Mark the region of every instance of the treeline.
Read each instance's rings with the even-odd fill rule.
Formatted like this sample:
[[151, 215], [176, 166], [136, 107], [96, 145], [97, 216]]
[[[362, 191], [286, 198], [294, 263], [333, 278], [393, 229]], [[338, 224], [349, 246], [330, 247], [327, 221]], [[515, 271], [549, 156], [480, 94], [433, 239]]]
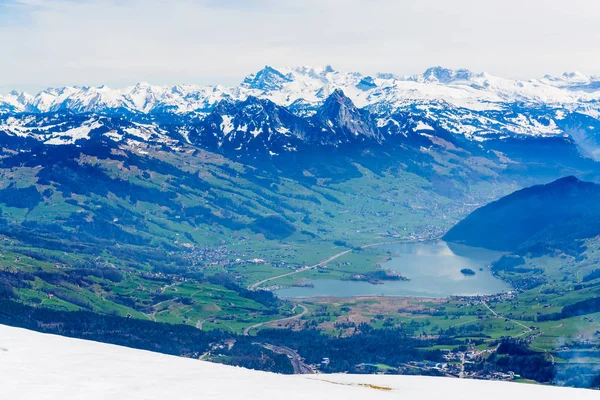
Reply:
[[345, 338], [336, 338], [311, 329], [297, 332], [286, 330], [267, 330], [259, 332], [258, 337], [245, 337], [221, 331], [202, 331], [188, 325], [175, 325], [95, 313], [86, 311], [69, 312], [28, 306], [9, 299], [0, 299], [0, 324], [13, 326], [70, 337], [91, 340], [180, 356], [197, 357], [209, 349], [211, 343], [218, 343], [224, 340], [235, 340], [235, 345], [230, 349], [224, 348], [218, 351], [226, 356], [228, 364], [282, 373], [293, 373], [292, 367], [286, 356], [278, 355], [255, 344], [257, 342], [270, 343], [296, 349], [308, 363], [319, 364], [323, 357], [330, 357], [331, 363], [323, 369], [327, 372], [358, 372], [356, 366], [361, 363], [383, 363], [391, 365], [398, 365], [403, 362], [421, 360], [442, 361], [442, 352], [435, 350], [424, 350], [419, 348], [436, 344], [436, 339], [422, 340], [410, 338], [400, 329], [375, 330], [362, 326], [362, 334]]
[[600, 278], [600, 269], [595, 269], [583, 277], [582, 282], [587, 282]]
[[223, 274], [214, 275], [205, 277], [206, 281], [210, 283], [222, 286], [237, 293], [242, 297], [250, 299], [259, 303], [267, 307], [277, 307], [282, 301], [272, 292], [264, 290], [257, 290], [255, 291], [249, 290], [235, 283], [230, 276]]
[[320, 364], [324, 357], [330, 358], [330, 363], [322, 368], [324, 372], [359, 372], [357, 365], [363, 363], [379, 363], [396, 366], [409, 361], [417, 361], [428, 360], [436, 362], [443, 361], [442, 352], [438, 350], [424, 350], [423, 348], [437, 344], [437, 339], [419, 339], [408, 336], [402, 328], [388, 329], [374, 329], [362, 323], [359, 327], [361, 334], [345, 337], [336, 337], [322, 334], [319, 330], [312, 329], [297, 331], [270, 329], [261, 330], [255, 338], [247, 338], [242, 340], [252, 340], [296, 349], [308, 364]]
[[0, 299], [16, 299], [17, 297], [14, 291], [15, 288], [27, 288], [31, 286], [30, 282], [32, 282], [35, 278], [32, 274], [26, 273], [19, 271], [11, 272], [0, 270]]
[[574, 303], [570, 305], [564, 306], [562, 312], [562, 317], [566, 318], [583, 315], [600, 312], [600, 297], [596, 297], [594, 298], [588, 299]]
[[[37, 278], [51, 285], [58, 286], [67, 283], [82, 287], [88, 287], [96, 283], [92, 278], [105, 279], [111, 282], [116, 283], [122, 281], [123, 275], [121, 272], [113, 268], [102, 267], [100, 268], [79, 268], [66, 270], [62, 270], [58, 272], [49, 272], [42, 270], [37, 270], [30, 272], [0, 270], [0, 297], [5, 298], [18, 298], [13, 289], [31, 288], [31, 283]], [[81, 306], [80, 302], [73, 300], [72, 295], [67, 299], [67, 294], [57, 288], [46, 290], [46, 293], [50, 293], [69, 302]]]
[[538, 321], [554, 321], [567, 318], [584, 315], [600, 312], [600, 297], [596, 297], [594, 298], [588, 299], [577, 302], [563, 307], [561, 312], [546, 314], [538, 315], [537, 318]]
[[38, 205], [43, 200], [43, 196], [38, 191], [35, 186], [30, 186], [22, 188], [17, 188], [13, 182], [7, 187], [0, 190], [0, 203], [2, 203], [9, 207], [26, 208], [31, 209]]
[[254, 232], [263, 234], [268, 240], [279, 240], [284, 239], [296, 232], [296, 227], [279, 216], [266, 216], [268, 217], [258, 218], [247, 226]]
[[109, 192], [123, 199], [128, 199], [133, 204], [139, 201], [149, 202], [174, 209], [178, 208], [175, 201], [177, 197], [176, 193], [163, 191], [153, 187], [137, 185], [129, 181], [111, 177], [99, 167], [86, 164], [81, 164], [73, 160], [67, 159], [47, 166], [40, 170], [37, 175], [39, 185], [53, 185], [62, 193], [63, 197], [67, 198], [74, 194], [89, 196], [93, 194], [106, 198]]
[[244, 341], [238, 342], [230, 348], [224, 348], [218, 352], [227, 357], [227, 364], [256, 370], [268, 371], [277, 373], [288, 374], [294, 374], [294, 369], [290, 361], [286, 355], [278, 354], [266, 349], [255, 343], [251, 343]]
[[24, 328], [37, 331], [125, 346], [140, 349], [154, 351], [178, 356], [197, 357], [209, 349], [209, 344], [233, 336], [220, 331], [214, 331], [206, 332], [187, 325], [175, 325], [115, 316], [98, 314], [86, 311], [67, 312], [43, 308], [35, 308], [7, 299], [0, 299], [0, 324]]
[[507, 373], [512, 372], [526, 379], [530, 379], [542, 383], [549, 383], [553, 382], [556, 373], [556, 369], [552, 362], [547, 359], [544, 353], [536, 352], [530, 349], [525, 341], [511, 338], [503, 338], [497, 350], [485, 360], [478, 362], [465, 364], [466, 371], [499, 372]]

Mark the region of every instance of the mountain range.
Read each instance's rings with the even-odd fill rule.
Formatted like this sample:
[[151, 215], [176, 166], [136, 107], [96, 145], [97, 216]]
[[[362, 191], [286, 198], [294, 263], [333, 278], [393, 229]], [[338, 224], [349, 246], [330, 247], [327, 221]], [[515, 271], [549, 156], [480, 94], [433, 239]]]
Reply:
[[[403, 230], [433, 235], [478, 206], [521, 187], [547, 182], [570, 174], [594, 181], [600, 174], [600, 164], [595, 159], [600, 91], [598, 78], [575, 74], [524, 81], [507, 80], [463, 70], [431, 68], [421, 75], [401, 78], [387, 73], [373, 76], [335, 71], [331, 67], [280, 69], [265, 67], [234, 88], [183, 86], [165, 87], [142, 84], [120, 90], [98, 87], [68, 87], [45, 90], [34, 96], [14, 92], [0, 101], [0, 175], [4, 183], [0, 188], [6, 232], [37, 243], [43, 239], [92, 242], [95, 252], [99, 241], [127, 241], [134, 245], [156, 240], [168, 247], [183, 232], [191, 243], [230, 239], [237, 231], [260, 233], [275, 240], [304, 232], [297, 240], [308, 240], [316, 233], [333, 241], [367, 235], [365, 241], [387, 231], [398, 232], [398, 224], [406, 224], [405, 212], [414, 216]], [[62, 226], [49, 225], [48, 214]], [[114, 195], [123, 203], [115, 208]], [[219, 226], [219, 236], [214, 235], [214, 225]], [[346, 226], [362, 226], [353, 231]]]
[[[49, 144], [64, 144], [87, 138], [92, 130], [103, 128], [112, 133], [111, 124], [99, 117], [116, 118], [126, 121], [133, 136], [162, 136], [187, 140], [196, 135], [196, 141], [222, 146], [227, 140], [236, 151], [260, 148], [272, 156], [297, 150], [300, 141], [334, 145], [363, 139], [381, 141], [390, 136], [416, 132], [426, 135], [434, 131], [442, 131], [476, 142], [509, 138], [534, 137], [569, 137], [587, 156], [598, 157], [600, 137], [600, 77], [573, 73], [528, 80], [503, 79], [486, 73], [475, 73], [464, 69], [452, 70], [440, 67], [429, 68], [422, 74], [404, 77], [381, 73], [370, 76], [354, 72], [339, 72], [329, 66], [322, 68], [302, 67], [276, 69], [268, 66], [258, 72], [249, 75], [237, 87], [184, 85], [170, 86], [156, 86], [145, 83], [122, 89], [89, 86], [50, 88], [33, 95], [14, 91], [0, 98], [0, 131], [9, 136], [32, 137]], [[58, 118], [56, 114], [87, 115], [92, 117], [77, 124], [78, 129]], [[323, 114], [336, 113], [345, 126], [337, 126]], [[255, 140], [261, 144], [240, 147], [237, 137], [246, 143]], [[107, 135], [115, 140], [122, 138], [124, 134], [117, 129], [116, 133]], [[265, 146], [265, 139], [274, 144]]]

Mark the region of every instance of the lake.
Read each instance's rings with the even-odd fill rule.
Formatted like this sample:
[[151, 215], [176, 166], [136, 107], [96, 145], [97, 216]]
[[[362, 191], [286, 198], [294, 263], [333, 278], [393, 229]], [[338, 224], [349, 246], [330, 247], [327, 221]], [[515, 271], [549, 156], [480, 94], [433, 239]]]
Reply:
[[[436, 241], [437, 242], [426, 242], [406, 243], [380, 246], [379, 249], [387, 251], [392, 259], [381, 264], [383, 268], [391, 269], [410, 279], [409, 281], [387, 281], [383, 284], [372, 284], [367, 282], [332, 280], [312, 280], [307, 282], [315, 287], [293, 287], [281, 289], [275, 292], [282, 298], [296, 298], [326, 296], [346, 297], [365, 296], [396, 296], [441, 298], [454, 295], [467, 296], [493, 294], [511, 290], [511, 285], [493, 276], [488, 266], [492, 262], [500, 258], [503, 253], [499, 252]], [[476, 274], [468, 276], [460, 272], [465, 268], [473, 270]]]

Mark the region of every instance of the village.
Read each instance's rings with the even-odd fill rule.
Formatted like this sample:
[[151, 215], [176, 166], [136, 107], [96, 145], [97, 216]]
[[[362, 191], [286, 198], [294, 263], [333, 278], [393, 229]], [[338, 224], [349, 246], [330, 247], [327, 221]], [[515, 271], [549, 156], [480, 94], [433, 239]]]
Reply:
[[497, 348], [487, 350], [478, 350], [472, 349], [465, 351], [454, 351], [449, 349], [441, 350], [445, 353], [443, 357], [446, 362], [412, 361], [404, 364], [396, 368], [374, 364], [364, 363], [357, 365], [357, 370], [363, 373], [412, 375], [413, 374], [443, 376], [461, 378], [492, 380], [511, 381], [519, 378], [520, 376], [512, 372], [505, 373], [497, 371], [483, 371], [475, 369], [469, 369], [467, 364], [475, 364], [496, 351]]

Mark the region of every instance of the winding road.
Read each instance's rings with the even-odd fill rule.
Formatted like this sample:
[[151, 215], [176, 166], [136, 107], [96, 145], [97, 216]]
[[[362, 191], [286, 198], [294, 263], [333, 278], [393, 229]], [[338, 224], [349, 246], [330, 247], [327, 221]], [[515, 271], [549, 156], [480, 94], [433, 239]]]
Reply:
[[247, 327], [243, 329], [243, 335], [249, 336], [250, 331], [264, 325], [293, 320], [299, 319], [305, 315], [308, 311], [307, 307], [301, 304], [295, 304], [292, 310], [293, 312], [298, 306], [304, 310], [299, 314], [293, 315], [293, 316], [275, 320], [267, 321], [255, 324], [251, 326]]
[[294, 370], [294, 374], [315, 374], [315, 371], [308, 365], [304, 361], [297, 352], [287, 347], [283, 346], [277, 346], [270, 344], [259, 344], [260, 346], [269, 350], [275, 353], [280, 354], [286, 355], [290, 361]]
[[215, 317], [211, 317], [203, 320], [199, 320], [196, 324], [195, 327], [198, 329], [202, 330], [204, 322], [210, 322], [214, 321]]
[[[525, 334], [533, 332], [533, 330], [529, 327], [513, 319], [507, 318], [502, 316], [498, 314], [492, 309], [491, 309], [485, 301], [482, 301], [482, 304], [493, 314], [498, 318], [504, 318], [526, 329], [524, 332], [519, 335], [515, 336], [518, 337], [525, 335]], [[555, 357], [548, 350], [535, 347], [531, 346], [531, 348], [541, 351], [543, 351], [548, 355], [550, 359], [552, 364], [556, 363]], [[539, 334], [543, 333], [540, 330]]]

